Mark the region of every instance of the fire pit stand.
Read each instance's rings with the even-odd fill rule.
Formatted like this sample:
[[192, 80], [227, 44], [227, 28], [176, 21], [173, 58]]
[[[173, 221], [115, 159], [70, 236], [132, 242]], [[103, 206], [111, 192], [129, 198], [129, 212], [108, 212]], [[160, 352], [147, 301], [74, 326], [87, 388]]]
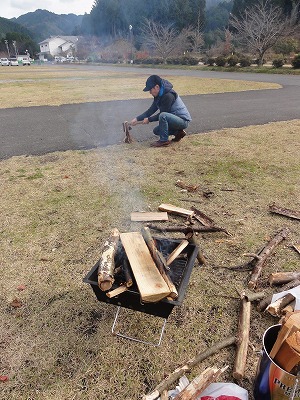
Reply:
[[[125, 292], [117, 296], [110, 298], [99, 288], [97, 279], [98, 261], [82, 281], [90, 285], [99, 302], [104, 302], [118, 306], [114, 321], [112, 327], [112, 334], [128, 339], [148, 344], [159, 346], [161, 342], [167, 320], [174, 307], [182, 304], [191, 274], [198, 252], [198, 248], [193, 244], [189, 244], [183, 251], [179, 257], [174, 260], [170, 266], [169, 274], [172, 281], [175, 285], [178, 292], [178, 298], [175, 300], [164, 299], [156, 303], [142, 303], [136, 282], [134, 281], [132, 286]], [[154, 343], [136, 339], [116, 331], [116, 327], [117, 321], [120, 315], [121, 307], [122, 307], [163, 318], [164, 320], [158, 343]], [[160, 252], [167, 258], [182, 240], [162, 238], [155, 237], [157, 247]], [[116, 254], [117, 262], [127, 257], [123, 247], [121, 245]], [[116, 276], [112, 290], [117, 288], [122, 281], [123, 277]]]

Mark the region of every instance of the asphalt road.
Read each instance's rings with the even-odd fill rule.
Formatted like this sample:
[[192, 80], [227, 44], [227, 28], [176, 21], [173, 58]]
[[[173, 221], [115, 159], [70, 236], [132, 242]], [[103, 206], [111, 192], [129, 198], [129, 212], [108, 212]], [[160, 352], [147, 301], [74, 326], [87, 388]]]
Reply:
[[[15, 155], [39, 155], [55, 151], [97, 148], [122, 142], [124, 136], [121, 122], [131, 119], [148, 108], [152, 100], [150, 95], [148, 100], [109, 101], [105, 102], [50, 106], [0, 109], [0, 159], [5, 159]], [[300, 76], [218, 72], [178, 70], [155, 70], [155, 73], [161, 75], [185, 75], [209, 78], [228, 79], [274, 82], [283, 85], [282, 89], [274, 89], [234, 93], [214, 94], [182, 97], [188, 107], [193, 119], [188, 128], [188, 133], [202, 133], [217, 129], [235, 127], [264, 124], [270, 122], [291, 120], [300, 118]], [[152, 131], [154, 124], [134, 127], [131, 134], [139, 141], [149, 140], [153, 136]], [[111, 67], [89, 66], [85, 68], [108, 69], [120, 71], [121, 67]], [[150, 69], [143, 69], [143, 73], [151, 75], [154, 71]], [[124, 69], [127, 72], [137, 70], [133, 67]]]

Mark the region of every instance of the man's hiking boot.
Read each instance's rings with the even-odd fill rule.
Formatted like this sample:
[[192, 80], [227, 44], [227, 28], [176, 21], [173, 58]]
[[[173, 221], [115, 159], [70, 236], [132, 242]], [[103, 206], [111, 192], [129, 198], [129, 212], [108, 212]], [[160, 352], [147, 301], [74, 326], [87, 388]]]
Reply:
[[159, 141], [161, 140], [154, 142], [149, 145], [152, 147], [165, 147], [170, 145], [172, 143], [169, 141]]
[[174, 136], [176, 136], [171, 140], [174, 142], [178, 142], [183, 138], [186, 136], [186, 132], [183, 130], [181, 130], [177, 132]]

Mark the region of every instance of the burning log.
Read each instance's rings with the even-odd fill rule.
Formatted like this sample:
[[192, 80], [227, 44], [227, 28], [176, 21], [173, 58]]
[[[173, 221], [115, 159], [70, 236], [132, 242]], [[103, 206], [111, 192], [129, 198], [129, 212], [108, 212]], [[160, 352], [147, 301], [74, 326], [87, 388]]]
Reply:
[[270, 274], [269, 279], [270, 286], [271, 285], [279, 285], [284, 284], [297, 279], [300, 279], [300, 272], [277, 272], [279, 273], [274, 273]]
[[202, 353], [198, 354], [193, 358], [189, 360], [183, 365], [175, 370], [160, 383], [156, 387], [152, 392], [148, 394], [143, 396], [143, 400], [156, 400], [165, 389], [169, 388], [172, 384], [193, 367], [214, 354], [219, 353], [220, 350], [236, 343], [236, 339], [234, 336], [226, 337], [223, 341], [217, 343]]
[[212, 383], [216, 381], [219, 377], [228, 367], [220, 369], [213, 367], [208, 368], [195, 378], [192, 381], [187, 387], [176, 396], [174, 400], [196, 400], [201, 393]]
[[246, 363], [248, 346], [249, 342], [250, 320], [251, 310], [251, 302], [247, 301], [247, 300], [243, 294], [241, 301], [241, 307], [240, 309], [239, 320], [237, 338], [237, 349], [235, 363], [233, 373], [233, 377], [238, 380], [242, 379], [244, 376], [244, 374]]
[[266, 260], [270, 255], [274, 249], [281, 241], [285, 239], [288, 234], [289, 231], [286, 227], [279, 232], [275, 235], [275, 237], [271, 239], [261, 252], [258, 254], [259, 258], [260, 259], [256, 259], [256, 262], [254, 267], [252, 271], [251, 277], [249, 282], [248, 285], [249, 288], [253, 289], [256, 287], [258, 279], [261, 273], [264, 264]]
[[[271, 302], [272, 300], [273, 294], [271, 294], [265, 298], [261, 300], [257, 307], [257, 310], [261, 312], [263, 312]], [[294, 280], [285, 285], [279, 290], [275, 293], [277, 293], [280, 291], [286, 291], [300, 285], [300, 280]]]
[[156, 246], [155, 242], [151, 235], [149, 228], [145, 227], [144, 226], [141, 230], [144, 239], [148, 247], [154, 261], [161, 275], [168, 286], [170, 290], [170, 295], [169, 295], [172, 299], [176, 299], [178, 297], [178, 293], [176, 288], [174, 284], [171, 280], [165, 269], [166, 267], [167, 269], [167, 264], [163, 256], [159, 251]]
[[99, 287], [102, 291], [106, 291], [110, 289], [114, 282], [114, 268], [115, 266], [114, 259], [120, 236], [120, 233], [117, 228], [114, 228], [111, 233], [110, 237], [104, 244], [102, 255], [99, 261], [98, 270], [98, 283]]
[[274, 202], [273, 204], [269, 205], [269, 211], [273, 213], [279, 214], [290, 218], [300, 220], [300, 211], [293, 210], [277, 206], [276, 206]]

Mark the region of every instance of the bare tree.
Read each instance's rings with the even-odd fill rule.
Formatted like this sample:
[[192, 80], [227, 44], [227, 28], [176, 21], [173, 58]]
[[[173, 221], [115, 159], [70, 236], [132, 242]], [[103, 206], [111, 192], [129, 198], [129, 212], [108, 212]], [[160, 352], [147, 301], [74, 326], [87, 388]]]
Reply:
[[297, 15], [297, 6], [295, 6], [290, 16], [286, 17], [283, 13], [281, 8], [272, 4], [270, 0], [262, 0], [257, 4], [256, 4], [251, 7], [247, 7], [242, 17], [231, 15], [230, 22], [231, 26], [236, 30], [235, 38], [239, 43], [250, 51], [258, 55], [258, 65], [262, 65], [264, 56], [267, 50], [274, 46], [281, 37], [291, 34], [295, 26]]
[[177, 45], [177, 40], [178, 34], [176, 30], [171, 26], [164, 26], [151, 20], [146, 19], [142, 27], [142, 34], [144, 39], [143, 44], [156, 52], [159, 56], [163, 58], [164, 63], [166, 63], [166, 59], [176, 51]]

